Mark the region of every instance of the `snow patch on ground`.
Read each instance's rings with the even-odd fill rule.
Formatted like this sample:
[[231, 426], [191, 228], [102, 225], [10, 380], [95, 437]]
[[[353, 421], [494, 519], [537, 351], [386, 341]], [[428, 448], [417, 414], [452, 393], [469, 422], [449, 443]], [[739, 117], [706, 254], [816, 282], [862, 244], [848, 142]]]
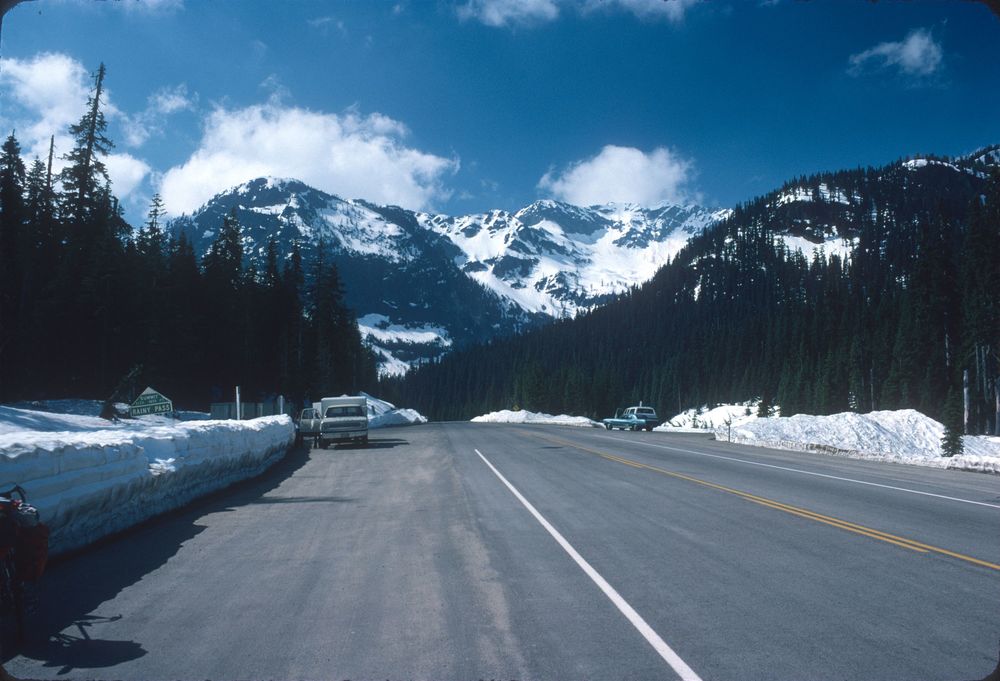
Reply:
[[405, 408], [401, 409], [390, 403], [363, 392], [359, 395], [366, 397], [368, 401], [369, 417], [369, 429], [374, 429], [386, 427], [416, 425], [426, 423], [427, 419], [416, 410]]
[[482, 423], [501, 423], [574, 426], [587, 427], [603, 427], [601, 424], [586, 417], [563, 415], [553, 415], [522, 410], [517, 411], [501, 410], [472, 418], [471, 422]]
[[[163, 417], [145, 417], [113, 423], [85, 414], [64, 414], [0, 406], [0, 490], [21, 484], [51, 530], [50, 547], [53, 554], [71, 550], [185, 504], [195, 498], [261, 473], [283, 457], [295, 438], [293, 424], [286, 415], [243, 421], [177, 421]], [[80, 412], [88, 407], [82, 400], [64, 406]]]
[[[743, 424], [757, 419], [760, 399], [734, 404], [721, 404], [711, 408], [707, 406], [688, 409], [663, 422], [655, 431], [674, 432], [703, 432], [720, 427], [725, 427], [728, 420], [732, 426]], [[780, 408], [774, 407], [774, 412], [780, 415]]]
[[[772, 418], [756, 419], [731, 427], [731, 441], [735, 443], [803, 451], [813, 451], [856, 458], [980, 472], [1000, 473], [1000, 437], [964, 436], [964, 455], [950, 458], [941, 456], [941, 442], [944, 432], [944, 425], [914, 410], [880, 411], [863, 414], [850, 412], [825, 416], [798, 415], [787, 418]], [[715, 438], [722, 441], [728, 439], [726, 426], [715, 426]]]

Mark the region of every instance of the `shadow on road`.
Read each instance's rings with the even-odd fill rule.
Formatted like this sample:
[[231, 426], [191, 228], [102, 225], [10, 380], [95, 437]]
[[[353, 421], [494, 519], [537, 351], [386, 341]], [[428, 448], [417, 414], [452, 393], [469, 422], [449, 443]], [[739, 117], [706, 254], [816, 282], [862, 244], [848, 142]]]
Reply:
[[408, 445], [410, 441], [394, 438], [370, 438], [368, 444], [348, 443], [338, 444], [334, 445], [333, 449], [338, 450], [359, 450], [382, 449], [388, 449], [397, 447], [403, 445]]
[[311, 496], [307, 497], [265, 497], [248, 503], [255, 505], [270, 505], [291, 504], [314, 503], [353, 503], [359, 500], [355, 498], [330, 496]]
[[88, 630], [93, 626], [122, 619], [120, 615], [114, 617], [86, 616], [72, 623], [78, 632], [53, 634], [44, 644], [37, 645], [37, 655], [31, 655], [36, 659], [43, 660], [45, 668], [58, 668], [57, 674], [64, 675], [78, 669], [95, 669], [112, 667], [144, 656], [148, 652], [138, 643], [133, 641], [97, 639], [93, 638]]
[[17, 654], [43, 662], [46, 667], [60, 667], [60, 675], [76, 668], [107, 667], [140, 657], [146, 653], [139, 642], [103, 640], [98, 637], [101, 624], [122, 619], [120, 614], [95, 615], [96, 609], [170, 560], [183, 544], [206, 529], [198, 522], [203, 516], [257, 503], [349, 502], [353, 500], [333, 497], [319, 498], [264, 498], [268, 493], [276, 489], [309, 461], [310, 454], [305, 448], [295, 447], [283, 459], [258, 477], [243, 481], [98, 542], [84, 549], [53, 559], [40, 581], [38, 612], [29, 617], [27, 639], [20, 651], [4, 646], [0, 660], [5, 663]]

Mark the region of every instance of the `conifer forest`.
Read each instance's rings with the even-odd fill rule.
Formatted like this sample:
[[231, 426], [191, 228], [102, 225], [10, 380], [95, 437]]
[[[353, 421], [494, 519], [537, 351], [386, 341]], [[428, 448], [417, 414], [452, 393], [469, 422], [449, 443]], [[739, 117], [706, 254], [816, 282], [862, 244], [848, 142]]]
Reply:
[[[86, 110], [70, 131], [75, 146], [61, 157], [66, 167], [54, 174], [52, 157], [23, 159], [15, 131], [5, 139], [0, 157], [0, 401], [68, 395], [104, 398], [131, 368], [141, 366], [142, 380], [190, 407], [227, 399], [237, 384], [249, 399], [281, 395], [298, 402], [365, 389], [439, 419], [463, 419], [505, 407], [600, 417], [642, 400], [668, 415], [692, 406], [759, 398], [784, 414], [913, 408], [970, 433], [996, 433], [1000, 393], [1000, 181], [992, 149], [977, 158], [929, 160], [919, 173], [908, 163], [799, 177], [776, 191], [736, 207], [729, 217], [699, 234], [651, 280], [601, 307], [524, 333], [463, 347], [402, 377], [377, 377], [376, 355], [363, 342], [345, 299], [335, 257], [321, 246], [307, 265], [298, 250], [281, 259], [273, 240], [262, 257], [248, 257], [235, 213], [222, 220], [213, 244], [200, 260], [182, 231], [169, 237], [160, 196], [153, 197], [145, 224], [137, 228], [125, 222], [102, 159], [112, 147], [103, 112], [104, 66], [97, 71]], [[814, 251], [811, 259], [784, 241], [793, 236], [821, 242], [833, 233], [850, 246], [843, 254]], [[792, 192], [817, 199], [788, 205], [780, 198]], [[822, 201], [833, 189], [850, 202]]]
[[[587, 415], [597, 418], [614, 413], [615, 408], [645, 400], [667, 417], [692, 406], [761, 398], [766, 405], [780, 405], [782, 416], [913, 408], [960, 429], [963, 421], [963, 380], [969, 389], [969, 432], [996, 433], [1000, 328], [1000, 181], [996, 168], [970, 160], [961, 169], [941, 160], [915, 174], [906, 163], [799, 178], [780, 190], [737, 207], [729, 218], [694, 238], [655, 278], [608, 305], [528, 333], [456, 352], [393, 383], [387, 395], [438, 419], [465, 419], [500, 408]], [[811, 259], [787, 247], [783, 236], [815, 234], [825, 222], [853, 245], [846, 257], [815, 252]], [[818, 198], [832, 187], [853, 198], [848, 208], [817, 201], [784, 208], [780, 196], [797, 191]]]
[[280, 263], [272, 243], [259, 268], [244, 254], [238, 222], [231, 215], [219, 225], [217, 237], [200, 263], [186, 237], [170, 238], [164, 229], [162, 200], [154, 195], [145, 225], [135, 228], [124, 220], [102, 159], [115, 144], [106, 135], [103, 98], [105, 71], [103, 64], [96, 74], [86, 110], [70, 132], [76, 144], [63, 157], [65, 169], [54, 175], [52, 152], [47, 159], [23, 159], [15, 132], [6, 137], [0, 157], [0, 402], [68, 396], [106, 399], [125, 375], [139, 365], [142, 385], [152, 385], [184, 407], [204, 409], [211, 401], [231, 401], [233, 387], [240, 384], [246, 401], [282, 395], [295, 402], [317, 395], [356, 391], [375, 382], [375, 360], [362, 344], [354, 318], [346, 308], [335, 261], [319, 256], [306, 272], [298, 252]]

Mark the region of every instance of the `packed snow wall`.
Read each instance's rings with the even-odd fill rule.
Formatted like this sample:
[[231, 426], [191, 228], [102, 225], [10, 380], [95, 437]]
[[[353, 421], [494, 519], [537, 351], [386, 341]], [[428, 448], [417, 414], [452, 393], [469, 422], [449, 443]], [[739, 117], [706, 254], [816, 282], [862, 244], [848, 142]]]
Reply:
[[30, 502], [39, 509], [41, 519], [51, 527], [50, 554], [56, 554], [75, 549], [185, 504], [198, 497], [259, 474], [284, 457], [294, 440], [294, 425], [288, 416], [273, 416], [244, 421], [192, 421], [133, 430], [103, 430], [79, 432], [29, 432], [4, 435], [0, 448], [0, 489], [9, 489], [15, 482], [27, 490]]

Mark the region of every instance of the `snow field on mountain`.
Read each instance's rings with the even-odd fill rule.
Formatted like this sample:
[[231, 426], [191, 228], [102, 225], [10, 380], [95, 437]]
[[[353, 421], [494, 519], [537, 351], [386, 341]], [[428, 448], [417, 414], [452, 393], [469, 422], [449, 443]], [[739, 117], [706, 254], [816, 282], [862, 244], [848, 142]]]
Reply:
[[[941, 442], [944, 432], [944, 425], [914, 410], [880, 411], [863, 414], [849, 412], [825, 416], [797, 415], [786, 418], [749, 419], [731, 427], [731, 442], [735, 443], [799, 451], [812, 451], [860, 459], [983, 472], [1000, 473], [1000, 437], [964, 436], [964, 455], [949, 458], [941, 456]], [[716, 425], [714, 431], [716, 440], [725, 441], [730, 436], [725, 425]]]
[[243, 421], [176, 421], [163, 417], [146, 417], [114, 423], [92, 416], [54, 413], [0, 406], [0, 490], [5, 491], [19, 483], [51, 529], [50, 552], [59, 553], [78, 548], [159, 514], [180, 507], [198, 497], [260, 473], [282, 458], [294, 440], [294, 428], [288, 416], [275, 416]]
[[790, 251], [799, 251], [809, 258], [821, 251], [827, 261], [834, 255], [839, 256], [842, 261], [849, 259], [857, 243], [857, 239], [829, 239], [820, 244], [815, 243], [805, 238], [788, 235], [784, 235], [779, 238]]
[[452, 346], [453, 342], [447, 330], [442, 327], [430, 324], [419, 325], [413, 324], [396, 324], [384, 315], [372, 313], [357, 318], [358, 329], [363, 338], [371, 344], [372, 348], [380, 357], [379, 372], [381, 376], [404, 374], [412, 367], [396, 356], [393, 346], [408, 345], [434, 346], [443, 351]]
[[[438, 215], [418, 214], [420, 224], [447, 237], [465, 254], [459, 265], [480, 265], [466, 272], [468, 276], [526, 310], [555, 316], [574, 315], [581, 307], [574, 298], [591, 298], [621, 293], [633, 285], [646, 281], [685, 245], [692, 235], [727, 215], [727, 211], [709, 212], [696, 206], [649, 209], [627, 204], [613, 204], [583, 208], [550, 201], [539, 201], [512, 215], [503, 211], [452, 218]], [[538, 219], [538, 211], [557, 211], [566, 219], [576, 218], [584, 221], [592, 231], [583, 234], [549, 218]], [[495, 267], [509, 257], [522, 258], [531, 265], [528, 272], [498, 272]], [[673, 213], [683, 213], [682, 219]]]
[[515, 411], [507, 410], [501, 410], [472, 418], [471, 422], [483, 423], [527, 424], [544, 425], [557, 425], [587, 427], [603, 427], [601, 424], [586, 417], [563, 415], [553, 415], [522, 410]]

